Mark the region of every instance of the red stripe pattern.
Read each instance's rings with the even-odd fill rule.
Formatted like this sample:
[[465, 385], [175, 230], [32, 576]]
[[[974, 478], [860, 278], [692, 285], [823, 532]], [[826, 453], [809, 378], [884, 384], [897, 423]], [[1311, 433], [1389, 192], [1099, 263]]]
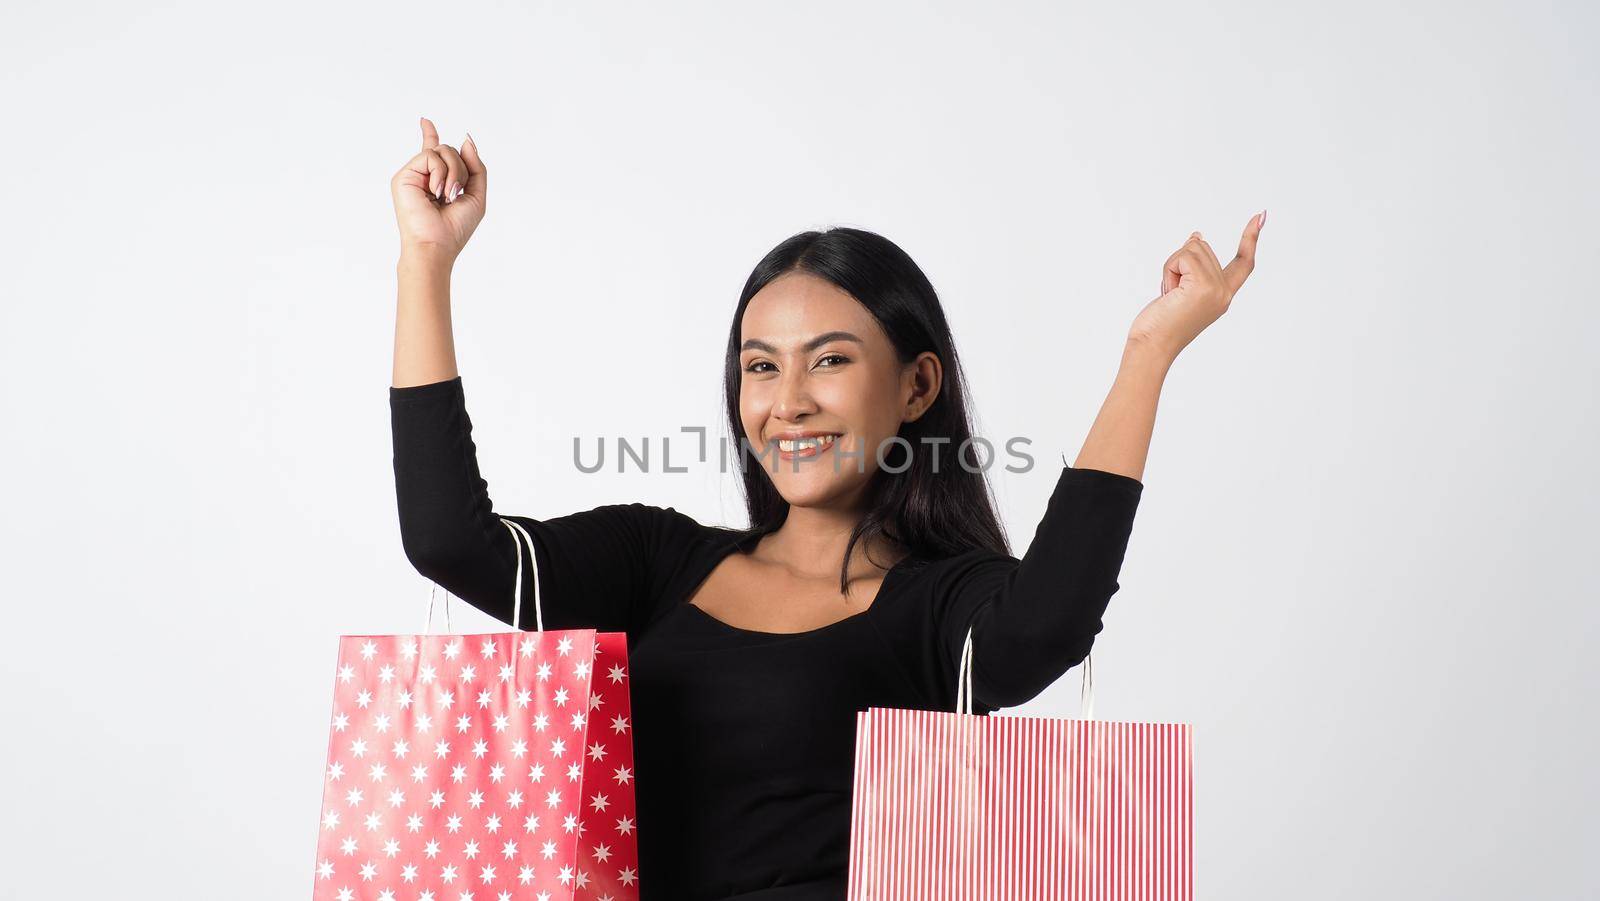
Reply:
[[1192, 725], [1179, 723], [1149, 723], [975, 715], [934, 711], [874, 708], [858, 713], [848, 884], [849, 901], [1083, 899], [1087, 901], [1193, 899]]

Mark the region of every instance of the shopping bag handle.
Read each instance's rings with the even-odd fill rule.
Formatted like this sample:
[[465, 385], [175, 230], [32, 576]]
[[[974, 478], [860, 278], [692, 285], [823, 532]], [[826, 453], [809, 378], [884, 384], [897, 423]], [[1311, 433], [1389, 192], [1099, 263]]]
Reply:
[[[523, 542], [527, 542], [529, 562], [532, 574], [536, 631], [544, 631], [538, 578], [537, 561], [532, 538], [523, 526], [502, 516], [499, 521], [511, 531], [516, 550], [517, 562], [514, 589], [512, 626], [514, 630], [521, 631], [520, 616], [522, 601], [523, 565]], [[427, 634], [431, 627], [431, 619], [437, 595], [441, 588], [436, 582], [432, 584], [423, 634]], [[446, 632], [451, 630], [449, 619], [449, 604], [450, 594], [446, 589], [444, 604]]]
[[[973, 629], [970, 625], [965, 640], [961, 659], [958, 670], [956, 712], [971, 715], [973, 702], [972, 673], [973, 648], [972, 641]], [[1092, 652], [1084, 658], [1080, 689], [1080, 719], [1092, 719], [1093, 697]]]

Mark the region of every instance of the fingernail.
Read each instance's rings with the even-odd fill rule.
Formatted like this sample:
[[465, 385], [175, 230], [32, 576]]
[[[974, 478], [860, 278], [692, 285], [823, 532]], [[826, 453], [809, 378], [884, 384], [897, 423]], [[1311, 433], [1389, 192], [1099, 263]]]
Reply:
[[1260, 224], [1261, 227], [1264, 227], [1265, 219], [1267, 210], [1263, 209], [1260, 214], [1261, 219]]
[[469, 132], [466, 132], [466, 138], [467, 142], [472, 142], [475, 148], [475, 142]]
[[459, 194], [460, 189], [458, 182], [451, 182], [449, 189], [449, 198], [452, 202]]

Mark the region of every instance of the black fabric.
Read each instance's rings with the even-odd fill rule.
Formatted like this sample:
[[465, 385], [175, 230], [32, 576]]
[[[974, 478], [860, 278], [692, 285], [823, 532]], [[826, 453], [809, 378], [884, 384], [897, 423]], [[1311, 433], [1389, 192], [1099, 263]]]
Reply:
[[[545, 629], [591, 628], [628, 634], [642, 894], [643, 901], [836, 901], [844, 896], [856, 714], [870, 706], [955, 710], [956, 669], [969, 625], [973, 627], [975, 710], [983, 714], [1029, 701], [1088, 654], [1114, 592], [1143, 484], [1120, 474], [1064, 467], [1027, 553], [1019, 559], [982, 550], [940, 560], [905, 559], [890, 569], [869, 609], [817, 630], [792, 634], [754, 632], [730, 626], [687, 602], [722, 558], [754, 548], [758, 534], [702, 524], [671, 507], [619, 503], [542, 520], [495, 511], [477, 463], [460, 377], [445, 382], [390, 390], [397, 495], [403, 548], [417, 571], [484, 612], [510, 625], [516, 549], [501, 515], [523, 524], [535, 541]], [[531, 569], [524, 569], [522, 629], [533, 629]]]

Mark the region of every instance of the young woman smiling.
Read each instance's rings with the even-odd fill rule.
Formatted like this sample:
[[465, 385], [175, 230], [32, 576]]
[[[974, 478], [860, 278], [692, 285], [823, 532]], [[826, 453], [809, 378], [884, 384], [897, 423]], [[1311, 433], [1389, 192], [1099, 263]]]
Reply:
[[[391, 408], [399, 517], [405, 553], [422, 574], [500, 621], [511, 622], [518, 540], [502, 519], [521, 525], [532, 538], [546, 629], [593, 628], [628, 634], [642, 898], [819, 901], [844, 897], [856, 712], [870, 706], [954, 710], [958, 661], [969, 627], [973, 635], [975, 712], [1024, 704], [1086, 657], [1102, 624], [1129, 540], [1161, 387], [1175, 356], [1224, 312], [1252, 269], [1265, 211], [1248, 222], [1236, 255], [1225, 267], [1197, 232], [1163, 266], [1160, 294], [1134, 318], [1111, 389], [1073, 465], [1063, 467], [1031, 545], [1021, 559], [1011, 555], [973, 446], [964, 380], [943, 311], [932, 285], [904, 251], [878, 234], [844, 228], [798, 234], [779, 244], [756, 265], [734, 309], [727, 347], [724, 391], [751, 523], [743, 530], [703, 524], [670, 507], [621, 503], [542, 520], [495, 511], [479, 472], [453, 346], [449, 293], [452, 264], [484, 216], [488, 173], [474, 141], [446, 146], [424, 118], [422, 149], [391, 180], [402, 243]], [[584, 867], [605, 867], [601, 835], [579, 840]]]

